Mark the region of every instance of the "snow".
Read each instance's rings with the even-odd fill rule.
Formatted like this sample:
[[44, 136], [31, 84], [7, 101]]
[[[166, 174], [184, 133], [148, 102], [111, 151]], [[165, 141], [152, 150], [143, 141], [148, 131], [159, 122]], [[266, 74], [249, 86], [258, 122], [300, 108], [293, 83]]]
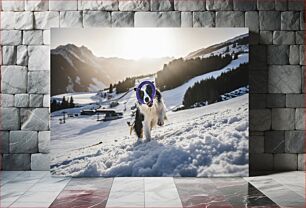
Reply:
[[73, 82], [71, 78], [71, 77], [68, 76], [67, 79], [68, 77], [68, 85], [66, 87], [66, 91], [69, 92], [74, 92], [74, 88], [73, 90], [74, 86]]
[[241, 52], [248, 53], [249, 50], [247, 45], [240, 45], [236, 47], [234, 47], [234, 44], [229, 45], [229, 51], [227, 52], [226, 53], [227, 47], [224, 47], [217, 50], [213, 52], [206, 54], [202, 56], [200, 56], [198, 57], [205, 58], [209, 57], [213, 55], [215, 56], [218, 55], [222, 55], [224, 57], [226, 55], [230, 55], [234, 53], [235, 54]]
[[248, 63], [249, 59], [249, 57], [248, 53], [243, 53], [238, 56], [238, 59], [231, 61], [231, 63], [225, 67], [219, 70], [208, 73], [195, 77], [191, 79], [187, 82], [180, 86], [174, 89], [166, 91], [163, 92], [163, 97], [165, 101], [167, 108], [171, 109], [177, 106], [182, 104], [184, 96], [185, 93], [188, 88], [192, 86], [197, 82], [207, 79], [211, 77], [217, 78], [219, 76], [223, 73], [231, 70], [237, 68], [240, 64], [247, 63]]
[[80, 85], [80, 82], [81, 80], [79, 76], [77, 76], [75, 80], [75, 84], [76, 83]]
[[51, 120], [54, 119], [60, 119], [55, 117], [63, 116], [63, 112], [64, 112], [69, 115], [70, 114], [74, 115], [75, 114], [81, 114], [79, 113], [83, 110], [94, 110], [100, 108], [100, 106], [96, 104], [90, 104], [83, 106], [79, 107], [64, 109], [56, 111], [51, 114]]
[[[52, 127], [51, 142], [52, 163], [51, 170], [55, 175], [76, 176], [189, 176], [248, 176], [248, 94], [204, 107], [174, 112], [168, 112], [168, 120], [165, 126], [153, 129], [152, 133], [153, 139], [149, 142], [136, 142], [136, 135], [129, 136], [129, 128], [126, 123], [127, 118], [102, 123], [95, 121], [95, 117], [69, 118], [66, 124], [62, 125], [55, 120], [51, 120]], [[94, 145], [100, 142], [104, 143]]]
[[[72, 96], [77, 107], [54, 112], [51, 115], [51, 170], [55, 175], [74, 176], [103, 176], [107, 177], [124, 176], [219, 176], [248, 176], [248, 132], [249, 128], [248, 113], [248, 88], [240, 88], [230, 93], [223, 95], [224, 101], [207, 106], [173, 112], [168, 110], [167, 115], [168, 119], [163, 127], [157, 127], [152, 130], [152, 140], [148, 142], [138, 141], [134, 134], [130, 135], [130, 129], [126, 122], [131, 121], [131, 107], [135, 105], [136, 97], [134, 90], [132, 89], [126, 93], [118, 94], [113, 93], [110, 100], [101, 97], [101, 92], [93, 93], [68, 93], [51, 97], [60, 101], [64, 95], [67, 99]], [[247, 45], [234, 49], [231, 44], [228, 51], [241, 54], [227, 66], [219, 70], [195, 77], [177, 88], [162, 92], [163, 99], [168, 109], [181, 105], [186, 90], [197, 82], [213, 77], [218, 77], [223, 73], [234, 69], [243, 63], [247, 63], [249, 58]], [[82, 109], [95, 109], [109, 105], [113, 100], [120, 104], [113, 109], [124, 113], [122, 119], [103, 122], [97, 121], [97, 115], [91, 116], [80, 115], [76, 117], [68, 117], [65, 124], [59, 124], [64, 111], [70, 114], [79, 114]], [[155, 80], [154, 76], [136, 80], [136, 85], [144, 80]], [[226, 47], [214, 52], [214, 54], [220, 53], [224, 54]], [[100, 85], [99, 80], [93, 80], [93, 84]], [[76, 82], [80, 79], [76, 77]], [[213, 54], [205, 54], [208, 56]]]
[[72, 95], [75, 104], [85, 104], [98, 102], [99, 100], [96, 96], [97, 93], [91, 93], [85, 92], [87, 93], [67, 93], [54, 96], [52, 96], [52, 99], [62, 100], [63, 96], [67, 97], [65, 98], [70, 98]]
[[249, 86], [245, 86], [247, 87], [242, 87], [232, 91], [228, 93], [226, 93], [223, 95], [221, 95], [221, 99], [222, 101], [231, 99], [235, 97], [243, 95], [249, 93]]
[[[248, 33], [241, 35], [229, 40], [219, 44], [213, 46], [213, 47], [210, 48], [215, 50], [214, 51], [210, 53], [205, 53], [203, 50], [205, 49], [200, 49], [197, 51], [191, 53], [186, 56], [185, 59], [189, 59], [199, 57], [208, 57], [212, 55], [212, 54], [217, 55], [219, 55], [232, 54], [232, 52], [236, 53], [237, 52], [249, 52], [248, 45], [239, 45], [236, 47], [234, 47], [234, 44], [239, 40], [249, 36], [249, 33]], [[230, 49], [228, 53], [225, 53], [225, 51], [227, 47], [227, 45], [231, 46], [228, 48]], [[215, 49], [219, 47], [221, 47], [220, 49]], [[224, 46], [222, 47], [220, 46]]]
[[106, 88], [106, 85], [102, 82], [95, 78], [92, 78], [92, 80], [93, 84], [90, 84], [88, 90], [89, 92], [98, 91], [98, 90]]
[[[75, 104], [80, 105], [85, 105], [95, 103], [100, 103], [101, 99], [102, 98], [100, 93], [98, 92], [85, 92], [81, 93], [68, 93], [52, 96], [51, 100], [52, 99], [55, 99], [61, 101], [64, 96], [69, 99], [72, 95]], [[117, 100], [123, 96], [125, 97], [127, 97], [123, 95], [126, 93], [118, 93], [120, 94], [111, 93], [111, 94], [113, 97], [113, 98], [109, 100], [105, 99], [102, 99], [103, 102], [108, 103], [112, 101]], [[107, 92], [108, 96], [109, 94], [107, 90], [102, 92]]]

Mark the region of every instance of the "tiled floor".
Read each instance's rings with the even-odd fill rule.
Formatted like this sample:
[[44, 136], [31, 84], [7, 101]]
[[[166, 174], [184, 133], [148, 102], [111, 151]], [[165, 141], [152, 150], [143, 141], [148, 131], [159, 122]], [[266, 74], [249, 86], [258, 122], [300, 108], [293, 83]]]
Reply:
[[291, 172], [258, 177], [236, 178], [124, 178], [65, 178], [51, 177], [49, 172], [15, 172], [1, 172], [1, 207], [13, 207], [26, 208], [24, 207], [39, 208], [47, 207], [58, 208], [85, 208], [89, 207], [100, 208], [104, 207], [109, 208], [117, 208], [121, 207], [136, 208], [141, 207], [158, 208], [162, 207], [173, 208], [181, 208], [185, 207], [196, 208], [213, 207], [232, 207], [230, 208], [255, 207], [267, 208], [274, 207], [285, 207], [300, 208], [305, 207], [305, 172]]

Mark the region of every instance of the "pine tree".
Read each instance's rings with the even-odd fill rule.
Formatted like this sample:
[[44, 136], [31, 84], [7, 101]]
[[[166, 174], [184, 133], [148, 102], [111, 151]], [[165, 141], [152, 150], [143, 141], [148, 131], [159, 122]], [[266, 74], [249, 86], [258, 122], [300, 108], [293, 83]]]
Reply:
[[63, 96], [61, 104], [62, 108], [65, 108], [66, 102], [66, 100], [65, 96]]
[[220, 100], [220, 96], [224, 94], [232, 91], [244, 86], [248, 85], [248, 69], [247, 64], [242, 64], [235, 69], [231, 70], [232, 71], [222, 73], [218, 78], [210, 78], [196, 83], [191, 87], [189, 87], [184, 96], [183, 105], [188, 108], [197, 103], [207, 102], [210, 104]]
[[70, 108], [74, 108], [75, 106], [74, 101], [72, 95], [70, 98], [69, 106]]
[[114, 85], [110, 84], [109, 91], [109, 93], [113, 93], [113, 86]]

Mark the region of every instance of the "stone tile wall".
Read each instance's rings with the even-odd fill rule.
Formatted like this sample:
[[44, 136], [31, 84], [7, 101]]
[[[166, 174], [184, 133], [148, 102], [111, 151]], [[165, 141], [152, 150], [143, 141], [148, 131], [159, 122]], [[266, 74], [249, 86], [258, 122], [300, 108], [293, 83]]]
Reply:
[[2, 165], [4, 170], [48, 170], [50, 137], [49, 128], [49, 80], [50, 66], [49, 59], [50, 27], [57, 27], [172, 27], [249, 27], [250, 31], [250, 172], [265, 170], [304, 170], [304, 137], [305, 133], [304, 114], [304, 29], [304, 0], [298, 0], [122, 0], [2, 0], [1, 19], [1, 89], [1, 149]]

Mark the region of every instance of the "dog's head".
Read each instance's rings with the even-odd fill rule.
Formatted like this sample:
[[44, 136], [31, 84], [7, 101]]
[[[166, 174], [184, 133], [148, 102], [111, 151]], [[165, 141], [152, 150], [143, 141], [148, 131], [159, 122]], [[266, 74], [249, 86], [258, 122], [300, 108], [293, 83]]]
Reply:
[[[145, 86], [139, 90], [139, 95], [140, 97], [143, 101], [148, 107], [152, 107], [153, 105], [153, 100], [151, 100], [151, 98], [153, 91], [152, 87], [149, 85], [147, 85]], [[137, 88], [134, 88], [135, 91], [137, 91]]]

